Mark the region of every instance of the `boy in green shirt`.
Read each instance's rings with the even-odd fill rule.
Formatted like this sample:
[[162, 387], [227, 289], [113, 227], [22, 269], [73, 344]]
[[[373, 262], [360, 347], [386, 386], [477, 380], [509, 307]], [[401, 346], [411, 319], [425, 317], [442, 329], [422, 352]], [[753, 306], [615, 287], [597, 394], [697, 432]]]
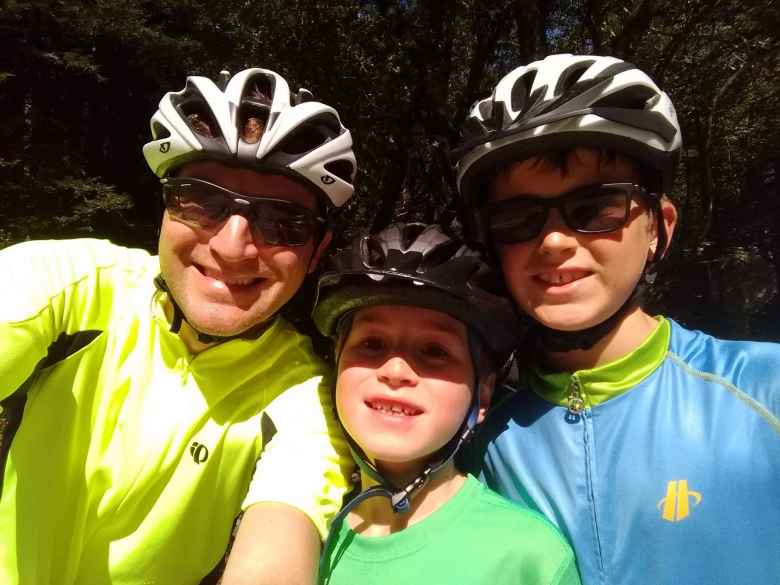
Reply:
[[498, 370], [515, 344], [517, 325], [511, 304], [493, 291], [493, 276], [477, 254], [445, 235], [438, 226], [395, 225], [374, 236], [358, 239], [352, 247], [339, 253], [320, 278], [314, 320], [321, 333], [335, 338], [337, 370], [334, 404], [361, 472], [362, 492], [344, 508], [332, 527], [320, 567], [320, 582], [332, 585], [433, 582], [462, 583], [573, 585], [580, 583], [572, 551], [554, 527], [535, 512], [517, 507], [456, 469], [453, 457], [486, 414]]

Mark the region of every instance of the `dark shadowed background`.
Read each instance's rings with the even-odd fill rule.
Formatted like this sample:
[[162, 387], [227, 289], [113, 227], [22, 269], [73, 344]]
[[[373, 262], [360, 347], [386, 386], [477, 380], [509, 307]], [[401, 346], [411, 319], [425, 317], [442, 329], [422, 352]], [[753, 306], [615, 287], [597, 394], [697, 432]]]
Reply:
[[[255, 65], [273, 69], [287, 78], [292, 88], [309, 87], [317, 98], [337, 107], [355, 139], [360, 171], [358, 194], [340, 217], [338, 245], [359, 231], [381, 228], [394, 218], [451, 221], [455, 215], [446, 154], [470, 105], [513, 68], [557, 51], [610, 54], [632, 61], [645, 70], [673, 97], [683, 129], [686, 153], [673, 195], [682, 210], [682, 224], [669, 260], [653, 292], [653, 306], [686, 324], [726, 337], [780, 339], [780, 304], [777, 293], [780, 264], [780, 200], [778, 194], [780, 127], [780, 7], [776, 0], [599, 0], [557, 1], [537, 0], [350, 2], [212, 0], [19, 2], [7, 0], [0, 15], [0, 247], [31, 238], [104, 237], [119, 243], [154, 249], [160, 187], [143, 160], [140, 147], [149, 137], [148, 122], [163, 92], [180, 90], [188, 73], [215, 77], [220, 69], [238, 70]], [[288, 310], [297, 321], [306, 318], [308, 299], [306, 293]]]

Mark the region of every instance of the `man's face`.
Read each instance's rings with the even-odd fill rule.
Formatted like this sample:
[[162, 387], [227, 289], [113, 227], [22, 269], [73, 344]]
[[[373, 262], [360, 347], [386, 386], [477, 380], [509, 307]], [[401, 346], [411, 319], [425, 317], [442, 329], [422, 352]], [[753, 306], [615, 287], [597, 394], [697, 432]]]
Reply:
[[[286, 304], [299, 288], [307, 272], [313, 270], [330, 237], [324, 238], [316, 248], [313, 238], [303, 246], [266, 245], [261, 238], [254, 237], [246, 218], [241, 215], [231, 215], [213, 228], [197, 228], [175, 219], [166, 211], [163, 218], [159, 246], [161, 270], [168, 286], [191, 326], [202, 332], [219, 336], [227, 336], [239, 334], [269, 319]], [[205, 180], [238, 193], [282, 199], [316, 210], [316, 198], [308, 189], [283, 176], [262, 174], [249, 169], [233, 168], [211, 160], [187, 164], [178, 171], [178, 176]]]
[[386, 305], [362, 309], [357, 312], [343, 346], [338, 365], [336, 403], [341, 421], [350, 435], [385, 474], [395, 478], [407, 478], [420, 472], [429, 456], [450, 441], [463, 423], [471, 402], [471, 389], [474, 374], [465, 325], [445, 313], [416, 307]]
[[[657, 243], [654, 218], [641, 198], [635, 196], [631, 203], [628, 222], [624, 227], [610, 233], [586, 234], [575, 232], [565, 224], [558, 210], [551, 210], [541, 234], [529, 241], [515, 244], [498, 244], [497, 249], [510, 292], [521, 309], [546, 326], [558, 330], [577, 331], [599, 324], [617, 311], [633, 291]], [[491, 201], [508, 199], [520, 195], [532, 198], [552, 198], [581, 187], [602, 183], [619, 182], [639, 183], [639, 173], [635, 164], [620, 156], [611, 162], [592, 149], [579, 149], [569, 156], [566, 173], [543, 160], [533, 159], [514, 164], [496, 178], [491, 187]]]

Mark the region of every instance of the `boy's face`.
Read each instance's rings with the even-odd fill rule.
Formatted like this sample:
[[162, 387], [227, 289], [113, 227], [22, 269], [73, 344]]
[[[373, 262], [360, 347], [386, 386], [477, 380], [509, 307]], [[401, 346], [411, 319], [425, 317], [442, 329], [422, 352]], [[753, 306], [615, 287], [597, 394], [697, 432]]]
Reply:
[[[161, 271], [169, 287], [191, 325], [200, 331], [214, 335], [227, 336], [238, 334], [273, 317], [299, 289], [307, 272], [312, 270], [330, 239], [328, 235], [316, 244], [313, 238], [302, 246], [269, 245], [255, 237], [246, 218], [241, 215], [232, 215], [213, 228], [197, 228], [176, 219], [167, 210], [163, 218], [159, 246]], [[238, 193], [284, 199], [312, 210], [316, 209], [316, 197], [303, 186], [283, 176], [262, 174], [250, 169], [229, 167], [213, 160], [186, 164], [178, 174], [183, 177], [202, 179]]]
[[463, 422], [471, 402], [474, 373], [465, 324], [444, 313], [417, 307], [385, 305], [361, 309], [356, 313], [339, 359], [336, 393], [336, 404], [340, 418], [347, 431], [382, 472], [392, 476], [402, 476], [417, 473], [425, 463], [427, 457], [445, 445], [456, 433]]
[[[537, 237], [527, 242], [496, 245], [509, 291], [521, 309], [546, 326], [563, 331], [576, 331], [599, 324], [616, 312], [632, 293], [656, 245], [656, 221], [641, 197], [634, 197], [631, 202], [628, 221], [624, 227], [610, 233], [586, 234], [575, 232], [566, 225], [557, 210], [550, 210], [545, 226]], [[502, 200], [520, 196], [531, 198], [552, 198], [585, 186], [615, 182], [640, 183], [639, 172], [634, 162], [619, 156], [611, 162], [592, 149], [579, 149], [568, 158], [566, 173], [545, 161], [534, 159], [516, 163], [496, 177], [491, 187], [490, 201]]]

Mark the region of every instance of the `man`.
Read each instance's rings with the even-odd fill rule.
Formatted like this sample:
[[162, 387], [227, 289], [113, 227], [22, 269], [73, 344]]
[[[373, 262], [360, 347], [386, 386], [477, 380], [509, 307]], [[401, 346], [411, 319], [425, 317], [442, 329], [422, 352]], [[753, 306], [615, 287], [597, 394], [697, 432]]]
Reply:
[[314, 357], [308, 339], [297, 333], [278, 313], [314, 268], [331, 238], [327, 214], [352, 196], [355, 165], [351, 138], [334, 109], [311, 100], [309, 92], [291, 93], [285, 80], [272, 71], [254, 68], [240, 72], [219, 87], [204, 77], [189, 77], [183, 91], [165, 94], [151, 122], [153, 140], [143, 148], [148, 164], [162, 180], [165, 207], [157, 257], [96, 240], [24, 243], [0, 253], [0, 271], [6, 284], [0, 293], [0, 395], [12, 425], [6, 432], [0, 511], [0, 579], [4, 584], [198, 583], [220, 561], [239, 510], [273, 528], [255, 546], [265, 562], [254, 570], [259, 583], [312, 583], [325, 522], [339, 509], [351, 461], [332, 417], [327, 388], [319, 383], [326, 367]]
[[555, 55], [513, 71], [499, 82], [490, 98], [478, 102], [469, 115], [467, 140], [457, 154], [458, 189], [478, 229], [499, 259], [510, 294], [533, 322], [528, 340], [539, 348], [522, 373], [522, 386], [489, 417], [483, 437], [482, 472], [488, 483], [506, 496], [539, 509], [555, 522], [572, 542], [584, 582], [589, 585], [623, 583], [733, 584], [780, 581], [780, 508], [777, 504], [777, 486], [780, 479], [780, 345], [726, 341], [684, 328], [668, 318], [650, 316], [641, 305], [641, 290], [651, 284], [677, 223], [677, 210], [668, 197], [681, 145], [680, 130], [671, 101], [648, 76], [630, 64], [610, 57]]

